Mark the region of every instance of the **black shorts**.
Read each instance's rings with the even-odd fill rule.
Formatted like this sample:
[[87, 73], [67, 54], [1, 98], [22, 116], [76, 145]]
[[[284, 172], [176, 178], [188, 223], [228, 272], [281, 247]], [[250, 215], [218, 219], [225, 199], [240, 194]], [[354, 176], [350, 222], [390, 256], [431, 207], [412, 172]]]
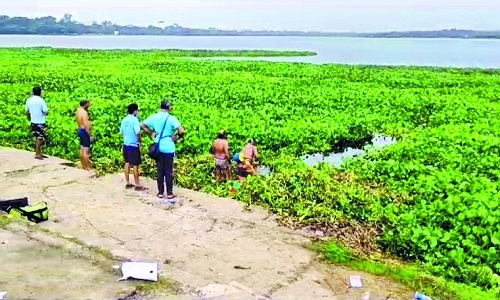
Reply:
[[139, 147], [129, 146], [123, 146], [123, 155], [125, 162], [133, 166], [138, 166], [142, 163], [142, 159]]
[[44, 124], [39, 124], [31, 123], [31, 130], [35, 138], [40, 140], [44, 141], [47, 139], [46, 130], [46, 125]]
[[80, 139], [80, 143], [81, 147], [88, 148], [92, 147], [91, 146], [91, 140], [89, 135], [84, 129], [80, 129], [79, 128], [78, 133]]
[[246, 178], [248, 175], [247, 169], [246, 166], [242, 165], [238, 165], [237, 168], [237, 174], [238, 176]]

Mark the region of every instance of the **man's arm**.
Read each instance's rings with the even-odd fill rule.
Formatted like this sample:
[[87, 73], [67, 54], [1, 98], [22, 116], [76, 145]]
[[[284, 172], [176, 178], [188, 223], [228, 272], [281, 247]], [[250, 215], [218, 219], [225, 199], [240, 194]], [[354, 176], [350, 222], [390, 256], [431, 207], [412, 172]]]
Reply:
[[141, 131], [141, 127], [139, 121], [137, 120], [134, 124], [134, 132], [137, 136], [138, 142], [140, 146], [142, 144], [141, 133], [140, 135]]
[[258, 151], [256, 146], [253, 146], [254, 154], [256, 159], [260, 157], [259, 156]]
[[224, 146], [225, 154], [228, 159], [230, 158], [229, 151], [229, 146], [227, 142], [226, 142]]
[[149, 136], [150, 134], [152, 139], [154, 139], [156, 137], [155, 132], [150, 128], [154, 127], [152, 125], [152, 118], [151, 116], [145, 120], [140, 126]]
[[25, 109], [26, 114], [28, 121], [31, 121], [31, 116], [29, 110], [28, 102], [26, 102]]
[[181, 140], [185, 134], [185, 129], [181, 126], [183, 125], [179, 125], [176, 129], [177, 130], [177, 134], [173, 137], [174, 142]]
[[48, 114], [48, 109], [47, 105], [45, 101], [43, 101], [42, 108], [42, 112], [46, 117]]
[[172, 137], [173, 141], [175, 142], [182, 139], [182, 138], [185, 134], [185, 130], [176, 117], [174, 117], [172, 118], [173, 124], [173, 129], [174, 127], [177, 131], [177, 133], [176, 135]]
[[83, 128], [87, 133], [89, 136], [90, 137], [91, 137], [90, 126], [89, 118], [87, 112], [83, 113], [81, 117], [82, 121]]

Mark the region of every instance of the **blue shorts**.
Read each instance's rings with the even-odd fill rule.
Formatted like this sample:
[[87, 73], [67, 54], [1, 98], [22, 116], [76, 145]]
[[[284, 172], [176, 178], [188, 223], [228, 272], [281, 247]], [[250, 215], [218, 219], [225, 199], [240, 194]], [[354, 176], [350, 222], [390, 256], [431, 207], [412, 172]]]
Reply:
[[86, 129], [79, 129], [78, 131], [78, 135], [80, 139], [80, 143], [81, 147], [88, 148], [90, 148], [91, 144], [91, 140], [89, 135], [88, 134], [85, 130]]

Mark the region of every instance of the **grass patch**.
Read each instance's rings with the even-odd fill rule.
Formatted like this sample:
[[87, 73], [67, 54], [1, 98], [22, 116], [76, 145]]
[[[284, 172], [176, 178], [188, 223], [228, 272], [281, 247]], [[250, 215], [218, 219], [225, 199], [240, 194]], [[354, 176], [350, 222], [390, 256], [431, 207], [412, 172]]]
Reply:
[[446, 280], [440, 277], [429, 275], [425, 268], [415, 264], [405, 264], [398, 262], [364, 258], [358, 256], [346, 247], [335, 241], [328, 241], [330, 242], [313, 245], [313, 249], [323, 254], [325, 260], [332, 263], [341, 264], [356, 270], [365, 272], [373, 275], [386, 277], [396, 281], [416, 291], [422, 292], [429, 296], [444, 300], [456, 300], [460, 299], [469, 300], [500, 299], [499, 294], [492, 290], [488, 291], [462, 284]]
[[174, 293], [178, 292], [175, 290], [176, 284], [169, 279], [164, 277], [160, 277], [158, 281], [154, 282], [141, 282], [136, 285], [136, 292], [141, 295], [158, 295], [168, 293]]
[[26, 48], [13, 47], [9, 48], [4, 48], [0, 51], [17, 51], [21, 50], [25, 52], [31, 51], [40, 54], [72, 54], [89, 55], [93, 54], [106, 55], [124, 55], [133, 53], [135, 54], [162, 57], [169, 57], [173, 58], [178, 57], [295, 57], [316, 56], [318, 53], [311, 51], [301, 51], [285, 50], [281, 51], [275, 50], [260, 50], [256, 49], [250, 50], [209, 50], [199, 49], [195, 50], [177, 49], [152, 50], [134, 49], [129, 49], [125, 50], [119, 49], [104, 50], [92, 49], [76, 49], [64, 48], [42, 47], [28, 47]]

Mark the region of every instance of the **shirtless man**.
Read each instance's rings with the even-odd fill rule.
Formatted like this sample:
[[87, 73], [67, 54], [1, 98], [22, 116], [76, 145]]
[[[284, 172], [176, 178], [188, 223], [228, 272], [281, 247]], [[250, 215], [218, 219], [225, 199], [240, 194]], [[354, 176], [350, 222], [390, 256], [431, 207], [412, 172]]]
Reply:
[[237, 174], [240, 181], [242, 181], [249, 175], [253, 175], [257, 172], [254, 167], [254, 162], [258, 157], [258, 153], [255, 141], [252, 138], [243, 148], [240, 155], [240, 161], [237, 167]]
[[81, 144], [80, 152], [82, 167], [85, 170], [90, 170], [90, 149], [93, 139], [91, 135], [90, 128], [91, 127], [88, 114], [88, 110], [90, 106], [90, 102], [87, 100], [82, 100], [79, 107], [76, 112], [76, 118], [78, 126], [78, 133], [80, 140], [80, 146]]
[[224, 173], [227, 183], [230, 182], [230, 162], [229, 147], [227, 139], [227, 135], [225, 131], [221, 130], [218, 134], [217, 139], [213, 142], [212, 152], [214, 156], [215, 164], [215, 173], [217, 184], [221, 182], [222, 173]]

